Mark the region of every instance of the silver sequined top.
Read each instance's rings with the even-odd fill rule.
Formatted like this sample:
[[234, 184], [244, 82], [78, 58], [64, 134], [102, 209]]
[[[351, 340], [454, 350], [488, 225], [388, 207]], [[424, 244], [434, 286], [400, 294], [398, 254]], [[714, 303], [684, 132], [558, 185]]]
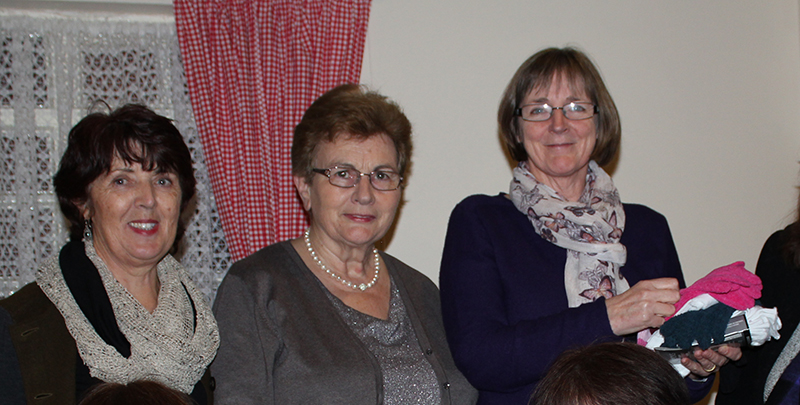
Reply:
[[384, 388], [384, 405], [407, 404], [428, 404], [432, 405], [441, 403], [441, 394], [434, 371], [421, 349], [397, 288], [392, 280], [389, 317], [386, 321], [360, 312], [348, 306], [325, 289], [326, 293], [342, 318], [376, 358], [382, 369]]

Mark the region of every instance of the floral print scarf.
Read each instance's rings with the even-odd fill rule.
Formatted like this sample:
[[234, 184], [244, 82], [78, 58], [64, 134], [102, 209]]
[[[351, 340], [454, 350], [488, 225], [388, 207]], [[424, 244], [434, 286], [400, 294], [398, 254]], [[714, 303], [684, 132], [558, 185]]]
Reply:
[[517, 209], [528, 217], [538, 235], [550, 242], [567, 250], [564, 281], [570, 309], [594, 301], [601, 297], [610, 298], [629, 289], [629, 284], [619, 271], [626, 261], [626, 247], [620, 243], [625, 224], [625, 214], [618, 192], [611, 179], [594, 161], [590, 161], [584, 190], [578, 202], [570, 202], [550, 187], [538, 181], [528, 169], [526, 162], [521, 162], [514, 170], [510, 188], [510, 197]]

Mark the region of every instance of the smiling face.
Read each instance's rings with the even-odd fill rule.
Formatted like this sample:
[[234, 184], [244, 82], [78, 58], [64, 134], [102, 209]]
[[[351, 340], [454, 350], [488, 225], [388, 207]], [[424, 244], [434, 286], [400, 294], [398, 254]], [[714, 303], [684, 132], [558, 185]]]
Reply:
[[[333, 248], [337, 245], [340, 249], [357, 248], [371, 248], [374, 243], [384, 236], [393, 222], [402, 194], [400, 189], [388, 191], [378, 191], [371, 185], [368, 177], [363, 176], [353, 188], [343, 188], [332, 185], [326, 176], [315, 174], [309, 184], [303, 176], [294, 176], [294, 181], [305, 208], [311, 215], [311, 234], [321, 242]], [[324, 142], [315, 147], [315, 155], [312, 161], [314, 168], [326, 169], [333, 166], [352, 167], [363, 173], [369, 173], [381, 169], [388, 169], [398, 172], [398, 156], [392, 141], [386, 135], [379, 135], [360, 140], [340, 134], [333, 142]]]
[[[523, 136], [522, 142], [528, 157], [528, 168], [539, 181], [559, 191], [558, 184], [565, 182], [584, 182], [590, 158], [596, 144], [596, 126], [595, 119], [575, 120], [567, 120], [562, 110], [555, 110], [548, 121], [530, 122], [518, 118]], [[578, 86], [571, 86], [560, 74], [553, 78], [548, 89], [533, 89], [524, 100], [523, 105], [533, 103], [546, 103], [554, 107], [560, 107], [571, 102], [591, 102], [584, 90]], [[571, 87], [578, 88], [580, 91], [572, 91]]]
[[129, 164], [116, 156], [109, 171], [100, 176], [90, 184], [87, 203], [82, 205], [83, 216], [92, 222], [93, 243], [98, 254], [112, 272], [121, 270], [130, 273], [140, 273], [153, 270], [157, 264], [169, 251], [175, 239], [180, 214], [181, 192], [177, 176], [173, 173], [142, 170], [141, 164], [135, 163]]

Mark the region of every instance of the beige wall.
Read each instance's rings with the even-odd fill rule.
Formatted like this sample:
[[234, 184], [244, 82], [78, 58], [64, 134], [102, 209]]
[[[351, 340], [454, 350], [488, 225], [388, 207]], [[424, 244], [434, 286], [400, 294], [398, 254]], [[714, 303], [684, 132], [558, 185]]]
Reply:
[[[595, 59], [620, 110], [623, 126], [622, 154], [613, 177], [625, 202], [643, 203], [667, 215], [689, 283], [718, 266], [742, 259], [752, 271], [764, 239], [793, 219], [800, 155], [800, 28], [797, 0], [756, 2], [721, 0], [678, 0], [663, 2], [574, 0], [570, 2], [531, 0], [373, 0], [362, 80], [399, 102], [415, 126], [415, 155], [404, 207], [387, 250], [437, 281], [439, 260], [449, 214], [455, 203], [473, 193], [495, 194], [507, 189], [510, 171], [496, 134], [495, 114], [499, 95], [519, 64], [535, 51], [548, 46], [576, 45]], [[102, 1], [104, 10], [169, 13], [169, 0], [91, 0], [94, 4], [65, 1], [0, 0], [0, 5], [21, 8], [96, 9]], [[139, 2], [148, 6], [125, 5]]]
[[613, 178], [624, 201], [646, 204], [668, 217], [688, 282], [692, 282], [717, 267], [742, 259], [752, 271], [765, 238], [791, 221], [796, 200], [800, 154], [800, 34], [797, 0], [757, 2], [723, 0], [652, 2], [634, 0], [586, 1], [373, 0], [362, 80], [400, 103], [415, 126], [413, 168], [398, 226], [387, 250], [436, 280], [449, 211], [465, 196], [475, 193], [495, 194], [507, 190], [510, 170], [496, 134], [495, 114], [500, 94], [519, 64], [535, 51], [548, 46], [578, 45], [596, 61], [620, 110], [623, 127], [622, 153]]

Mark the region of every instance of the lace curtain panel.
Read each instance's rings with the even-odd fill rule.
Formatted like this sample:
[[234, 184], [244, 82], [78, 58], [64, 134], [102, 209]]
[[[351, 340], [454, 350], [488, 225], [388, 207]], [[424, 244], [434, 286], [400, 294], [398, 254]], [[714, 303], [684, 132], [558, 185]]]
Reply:
[[94, 100], [103, 100], [113, 108], [131, 102], [144, 104], [174, 121], [192, 152], [197, 180], [197, 195], [178, 257], [187, 268], [202, 291], [212, 302], [217, 288], [230, 264], [230, 257], [224, 237], [190, 103], [174, 22], [171, 18], [91, 16], [74, 14], [18, 13], [0, 10], [0, 296], [5, 297], [33, 280], [35, 271], [45, 260], [58, 254], [67, 237], [67, 227], [59, 209], [51, 182], [65, 147], [68, 132], [86, 113]]

